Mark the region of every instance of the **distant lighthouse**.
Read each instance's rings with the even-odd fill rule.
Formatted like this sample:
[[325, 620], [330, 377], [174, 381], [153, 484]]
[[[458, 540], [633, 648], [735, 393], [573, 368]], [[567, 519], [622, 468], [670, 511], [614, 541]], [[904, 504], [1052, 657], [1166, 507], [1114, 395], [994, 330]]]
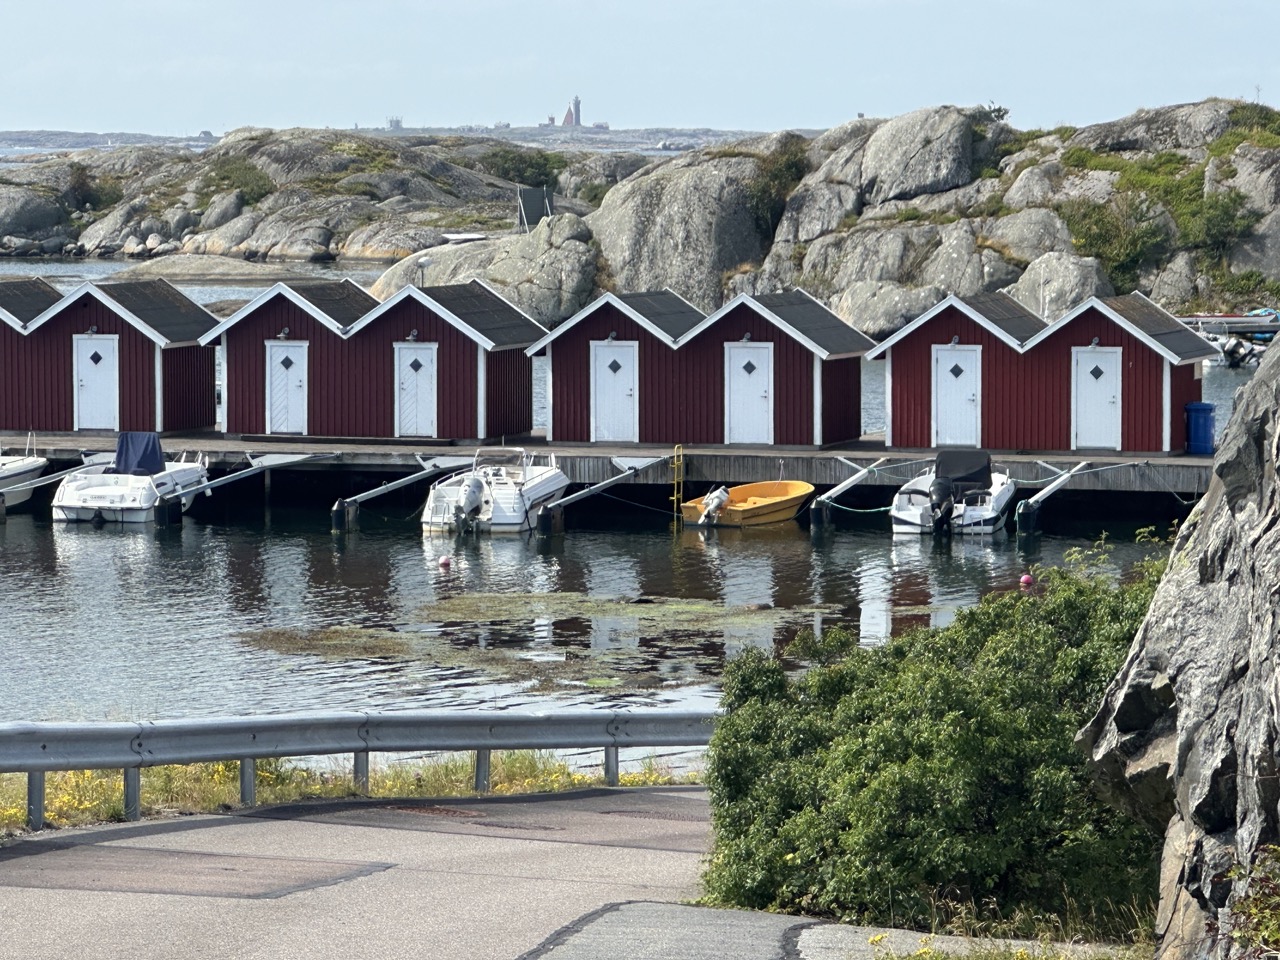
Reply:
[[576, 94], [572, 101], [573, 126], [582, 126], [580, 104], [581, 102], [579, 97]]

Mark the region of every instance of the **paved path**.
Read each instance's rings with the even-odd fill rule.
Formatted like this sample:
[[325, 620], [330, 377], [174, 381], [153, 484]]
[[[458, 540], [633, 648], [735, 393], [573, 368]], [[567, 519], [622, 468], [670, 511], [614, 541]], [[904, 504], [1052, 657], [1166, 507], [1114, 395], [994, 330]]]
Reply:
[[47, 832], [0, 846], [0, 958], [126, 960], [394, 960], [401, 958], [456, 960], [871, 960], [891, 945], [903, 956], [920, 947], [919, 935], [895, 932], [876, 949], [869, 942], [876, 930], [815, 923], [803, 918], [691, 906], [710, 836], [706, 793], [700, 788], [609, 789], [521, 798], [300, 803], [245, 812]]

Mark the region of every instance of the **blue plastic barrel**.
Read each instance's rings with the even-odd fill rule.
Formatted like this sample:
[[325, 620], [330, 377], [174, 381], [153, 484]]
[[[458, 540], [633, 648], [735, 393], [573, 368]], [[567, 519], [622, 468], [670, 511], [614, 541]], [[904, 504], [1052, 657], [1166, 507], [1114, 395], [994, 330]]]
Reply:
[[1192, 402], [1185, 405], [1187, 432], [1186, 453], [1196, 455], [1213, 455], [1215, 440], [1214, 404], [1205, 402]]

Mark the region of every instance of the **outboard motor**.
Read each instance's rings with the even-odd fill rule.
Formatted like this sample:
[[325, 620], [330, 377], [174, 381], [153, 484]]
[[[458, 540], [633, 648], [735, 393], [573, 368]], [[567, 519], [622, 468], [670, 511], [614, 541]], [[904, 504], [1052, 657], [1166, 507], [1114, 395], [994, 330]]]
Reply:
[[461, 489], [459, 499], [455, 509], [455, 520], [459, 531], [470, 531], [480, 514], [483, 504], [486, 487], [483, 481], [477, 477], [470, 477]]
[[954, 488], [951, 480], [944, 477], [938, 477], [930, 484], [929, 492], [934, 534], [951, 535], [951, 526], [954, 504]]
[[728, 490], [722, 486], [708, 493], [702, 500], [703, 509], [698, 524], [714, 523], [729, 500]]

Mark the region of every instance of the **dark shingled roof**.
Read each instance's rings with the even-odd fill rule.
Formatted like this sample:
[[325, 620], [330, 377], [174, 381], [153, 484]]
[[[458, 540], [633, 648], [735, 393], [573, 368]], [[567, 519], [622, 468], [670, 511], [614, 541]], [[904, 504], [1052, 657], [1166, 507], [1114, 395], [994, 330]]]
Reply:
[[757, 295], [753, 298], [759, 305], [775, 315], [785, 323], [832, 355], [863, 354], [875, 347], [875, 341], [844, 321], [837, 315], [805, 293], [796, 290], [783, 293]]
[[1002, 330], [1018, 343], [1023, 344], [1045, 329], [1047, 324], [1038, 316], [1012, 297], [1002, 292], [982, 293], [957, 298]]
[[672, 340], [677, 340], [705, 318], [705, 314], [669, 290], [617, 294], [617, 298], [661, 330]]
[[0, 309], [6, 312], [19, 322], [25, 324], [62, 299], [62, 295], [51, 285], [41, 278], [25, 279], [0, 280]]
[[1173, 316], [1143, 296], [1135, 294], [1107, 298], [1102, 298], [1101, 302], [1109, 308], [1184, 362], [1216, 356], [1218, 352], [1214, 346], [1187, 327]]
[[378, 300], [351, 281], [290, 281], [284, 285], [322, 312], [340, 326], [347, 328], [379, 304]]
[[423, 293], [494, 344], [494, 349], [525, 347], [536, 341], [547, 332], [528, 318], [508, 302], [478, 281], [473, 280], [469, 283], [419, 288]]
[[175, 343], [194, 341], [214, 327], [218, 321], [206, 311], [164, 280], [144, 280], [94, 284], [97, 289], [170, 342]]

